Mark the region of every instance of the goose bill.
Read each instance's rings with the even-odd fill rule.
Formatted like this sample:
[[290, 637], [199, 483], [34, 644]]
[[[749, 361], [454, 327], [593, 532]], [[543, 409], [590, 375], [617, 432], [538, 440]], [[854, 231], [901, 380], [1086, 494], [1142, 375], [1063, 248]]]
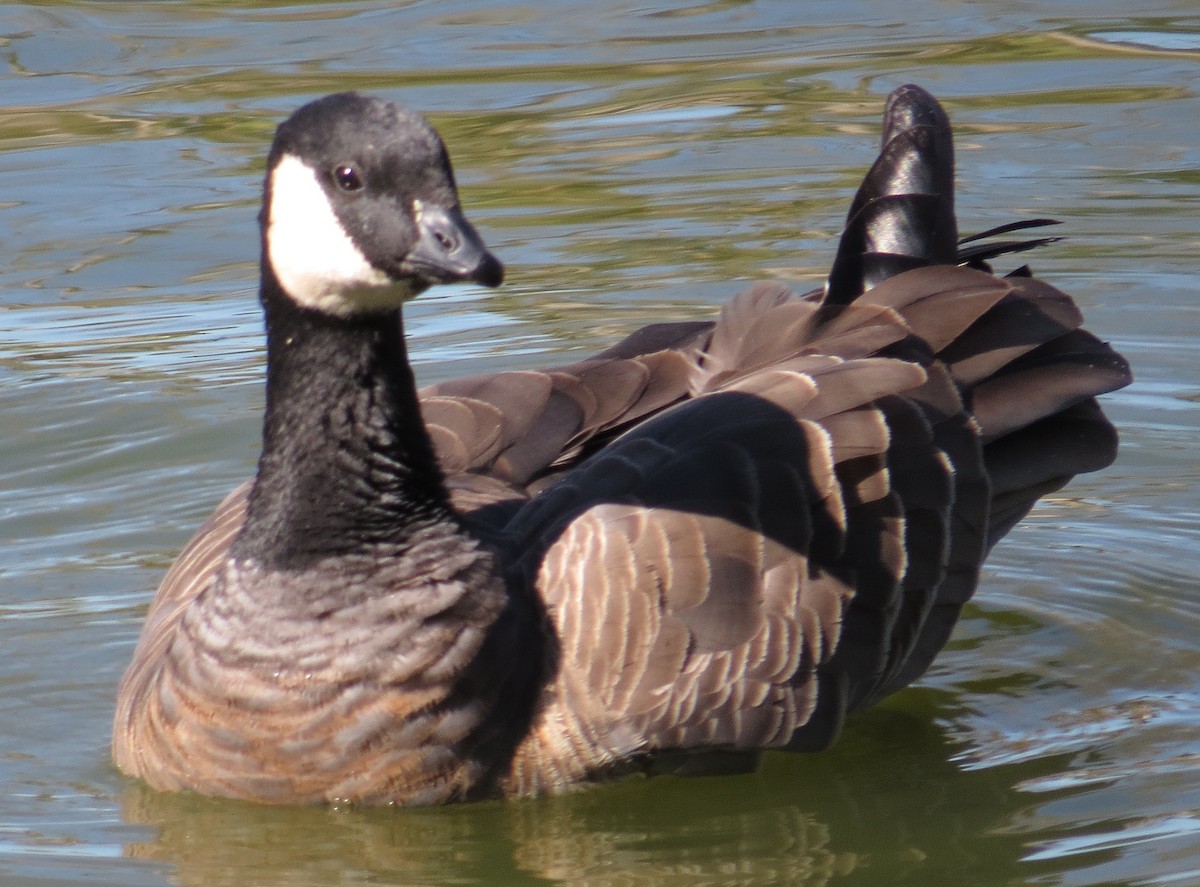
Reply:
[[503, 280], [503, 266], [487, 249], [479, 234], [458, 208], [446, 208], [418, 204], [415, 215], [420, 238], [402, 264], [432, 283], [444, 283], [463, 280], [468, 280], [490, 287], [497, 287]]

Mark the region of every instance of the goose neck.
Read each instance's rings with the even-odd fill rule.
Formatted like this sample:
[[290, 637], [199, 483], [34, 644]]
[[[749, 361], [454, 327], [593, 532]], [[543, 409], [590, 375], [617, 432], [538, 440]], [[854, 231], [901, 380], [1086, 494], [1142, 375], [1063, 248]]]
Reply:
[[245, 525], [230, 553], [274, 569], [305, 568], [320, 559], [402, 549], [415, 532], [441, 524], [457, 526], [423, 421], [407, 355], [399, 312], [352, 318], [335, 317], [298, 306], [287, 297], [271, 277], [265, 277], [262, 296], [267, 320], [267, 383], [262, 452]]

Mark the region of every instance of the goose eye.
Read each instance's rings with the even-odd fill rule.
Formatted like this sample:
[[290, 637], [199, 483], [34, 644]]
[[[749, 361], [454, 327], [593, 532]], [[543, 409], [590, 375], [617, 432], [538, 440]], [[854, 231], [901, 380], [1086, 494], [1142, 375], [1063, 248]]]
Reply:
[[363, 182], [357, 170], [354, 166], [347, 164], [343, 164], [335, 167], [333, 171], [333, 177], [339, 188], [344, 191], [351, 192], [358, 191], [363, 188]]

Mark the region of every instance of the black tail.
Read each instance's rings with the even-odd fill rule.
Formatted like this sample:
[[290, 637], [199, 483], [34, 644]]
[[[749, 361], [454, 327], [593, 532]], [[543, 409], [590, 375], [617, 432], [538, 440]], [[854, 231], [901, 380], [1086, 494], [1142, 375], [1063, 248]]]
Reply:
[[905, 270], [933, 264], [956, 264], [958, 252], [957, 231], [954, 207], [954, 156], [951, 127], [947, 115], [934, 97], [924, 89], [910, 84], [893, 91], [885, 109], [881, 151], [855, 196], [826, 287], [824, 305], [846, 305], [878, 283]]
[[[935, 98], [921, 87], [909, 84], [896, 89], [889, 97], [885, 110], [881, 152], [856, 193], [828, 280], [823, 304], [845, 305], [884, 280], [906, 270], [936, 264], [961, 264], [991, 272], [988, 261], [998, 256], [1032, 249], [1063, 239], [1055, 236], [1017, 240], [983, 241], [1004, 234], [1059, 224], [1057, 220], [1040, 218], [1004, 224], [958, 240], [954, 201], [954, 156], [952, 132], [947, 115]], [[1026, 276], [1028, 272], [1023, 268], [1014, 274]]]
[[[956, 390], [960, 408], [941, 414], [915, 398], [929, 425], [934, 446], [955, 466], [947, 551], [931, 597], [929, 565], [920, 558], [924, 530], [919, 509], [905, 514], [903, 546], [914, 562], [903, 578], [901, 601], [890, 624], [882, 624], [870, 607], [885, 607], [863, 587], [844, 619], [847, 636], [890, 638], [872, 680], [850, 690], [850, 708], [881, 698], [918, 678], [946, 642], [964, 603], [973, 595], [985, 554], [1045, 495], [1065, 485], [1074, 475], [1107, 467], [1117, 455], [1117, 434], [1094, 398], [1130, 383], [1129, 364], [1106, 343], [1080, 328], [1083, 317], [1071, 298], [1020, 269], [1002, 280], [947, 266], [966, 265], [988, 273], [991, 258], [1036, 247], [1061, 238], [1006, 239], [1002, 236], [1056, 224], [1052, 219], [1034, 219], [1004, 225], [958, 240], [954, 208], [952, 134], [947, 116], [930, 93], [910, 84], [893, 93], [886, 107], [882, 150], [855, 197], [823, 299], [828, 306], [884, 305], [900, 314], [913, 330], [912, 338], [889, 352], [929, 367], [932, 382], [944, 372]], [[848, 644], [836, 654], [831, 669], [868, 655]], [[888, 279], [923, 266], [929, 269], [893, 282]], [[889, 464], [896, 479], [918, 476]]]

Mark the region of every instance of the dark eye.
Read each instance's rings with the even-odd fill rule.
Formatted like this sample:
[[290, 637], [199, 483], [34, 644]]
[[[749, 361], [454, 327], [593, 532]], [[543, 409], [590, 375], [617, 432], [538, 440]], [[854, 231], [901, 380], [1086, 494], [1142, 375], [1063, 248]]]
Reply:
[[347, 164], [342, 164], [335, 167], [333, 171], [333, 177], [339, 188], [344, 191], [349, 192], [360, 191], [363, 187], [363, 182], [357, 170], [354, 166]]

